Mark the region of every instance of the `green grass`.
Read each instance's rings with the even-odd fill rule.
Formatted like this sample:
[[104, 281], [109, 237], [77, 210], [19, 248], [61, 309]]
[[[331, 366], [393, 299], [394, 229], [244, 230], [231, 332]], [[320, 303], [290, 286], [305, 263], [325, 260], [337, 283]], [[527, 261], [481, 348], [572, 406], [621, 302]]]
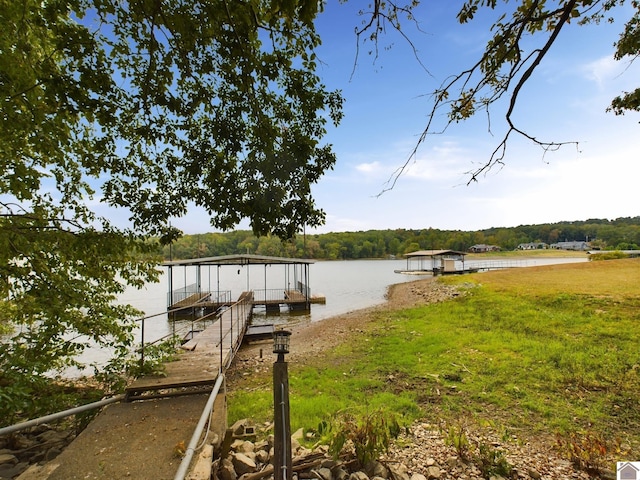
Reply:
[[[465, 294], [447, 302], [394, 312], [376, 312], [374, 321], [364, 326], [362, 332], [331, 352], [326, 352], [304, 367], [290, 363], [291, 420], [293, 430], [302, 427], [310, 429], [339, 410], [350, 409], [369, 411], [382, 406], [399, 414], [407, 423], [418, 417], [426, 417], [432, 421], [470, 418], [519, 432], [519, 436], [579, 432], [594, 432], [632, 445], [629, 458], [640, 456], [637, 440], [640, 436], [640, 335], [638, 328], [640, 320], [640, 260], [615, 260], [603, 262], [520, 269], [443, 278], [439, 280], [458, 284]], [[230, 415], [232, 420], [245, 416], [262, 420], [270, 419], [272, 406], [270, 383], [266, 381], [251, 391], [230, 392]]]

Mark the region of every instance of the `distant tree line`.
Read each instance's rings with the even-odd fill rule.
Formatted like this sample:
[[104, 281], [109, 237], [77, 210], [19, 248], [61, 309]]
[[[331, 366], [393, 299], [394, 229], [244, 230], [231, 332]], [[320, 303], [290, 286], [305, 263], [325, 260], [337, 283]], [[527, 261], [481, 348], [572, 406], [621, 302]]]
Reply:
[[640, 249], [640, 217], [626, 217], [613, 220], [602, 219], [487, 229], [476, 231], [442, 230], [432, 228], [416, 230], [410, 229], [379, 230], [302, 235], [284, 243], [274, 236], [255, 237], [250, 231], [235, 231], [224, 233], [208, 233], [184, 236], [170, 245], [164, 247], [163, 254], [166, 260], [238, 254], [250, 254], [320, 259], [348, 259], [381, 258], [392, 256], [401, 256], [408, 252], [425, 249], [448, 249], [466, 251], [473, 245], [482, 244], [495, 245], [504, 250], [514, 250], [521, 243], [539, 242], [549, 244], [565, 241], [589, 241], [592, 247], [605, 250], [624, 249]]

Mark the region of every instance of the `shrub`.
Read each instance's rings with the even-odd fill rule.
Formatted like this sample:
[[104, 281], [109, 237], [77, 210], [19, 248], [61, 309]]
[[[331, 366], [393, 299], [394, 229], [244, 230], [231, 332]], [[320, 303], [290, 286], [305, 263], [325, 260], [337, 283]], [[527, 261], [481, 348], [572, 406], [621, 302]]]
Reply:
[[363, 467], [383, 453], [387, 452], [392, 440], [398, 437], [400, 431], [400, 427], [395, 415], [383, 410], [377, 410], [373, 412], [360, 415], [349, 412], [340, 412], [333, 419], [331, 423], [322, 422], [319, 428], [319, 433], [329, 440], [329, 451], [336, 458], [348, 444], [353, 445], [353, 452], [359, 465]]

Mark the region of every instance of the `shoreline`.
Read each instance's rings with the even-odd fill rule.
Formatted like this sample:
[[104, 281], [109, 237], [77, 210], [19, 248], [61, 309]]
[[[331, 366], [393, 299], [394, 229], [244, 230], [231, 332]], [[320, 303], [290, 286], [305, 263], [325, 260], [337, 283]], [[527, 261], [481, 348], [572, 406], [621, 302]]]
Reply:
[[[347, 312], [315, 321], [300, 323], [285, 327], [292, 332], [289, 357], [290, 361], [302, 362], [307, 358], [314, 356], [349, 340], [349, 336], [361, 329], [372, 320], [373, 315], [427, 304], [446, 300], [452, 298], [458, 294], [458, 288], [440, 283], [433, 276], [410, 281], [388, 285], [383, 303]], [[266, 359], [259, 356], [264, 354], [265, 346], [271, 347], [272, 342], [271, 338], [242, 345], [237, 354], [233, 364], [230, 368], [228, 379], [235, 384], [233, 372], [242, 370], [253, 364], [262, 364]]]

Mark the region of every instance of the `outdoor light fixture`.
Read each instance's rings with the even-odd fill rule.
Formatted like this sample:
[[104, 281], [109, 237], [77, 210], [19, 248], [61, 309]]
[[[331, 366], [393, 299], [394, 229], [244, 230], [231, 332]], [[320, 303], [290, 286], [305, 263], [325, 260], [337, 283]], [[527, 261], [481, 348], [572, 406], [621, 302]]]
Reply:
[[289, 353], [289, 349], [291, 332], [286, 330], [276, 330], [273, 335], [274, 341], [273, 352], [274, 354], [283, 355]]
[[273, 334], [274, 343], [273, 352], [279, 356], [273, 366], [274, 394], [274, 454], [273, 458], [274, 472], [274, 480], [292, 480], [292, 460], [289, 395], [288, 368], [284, 358], [289, 350], [291, 332], [286, 330], [275, 330]]

